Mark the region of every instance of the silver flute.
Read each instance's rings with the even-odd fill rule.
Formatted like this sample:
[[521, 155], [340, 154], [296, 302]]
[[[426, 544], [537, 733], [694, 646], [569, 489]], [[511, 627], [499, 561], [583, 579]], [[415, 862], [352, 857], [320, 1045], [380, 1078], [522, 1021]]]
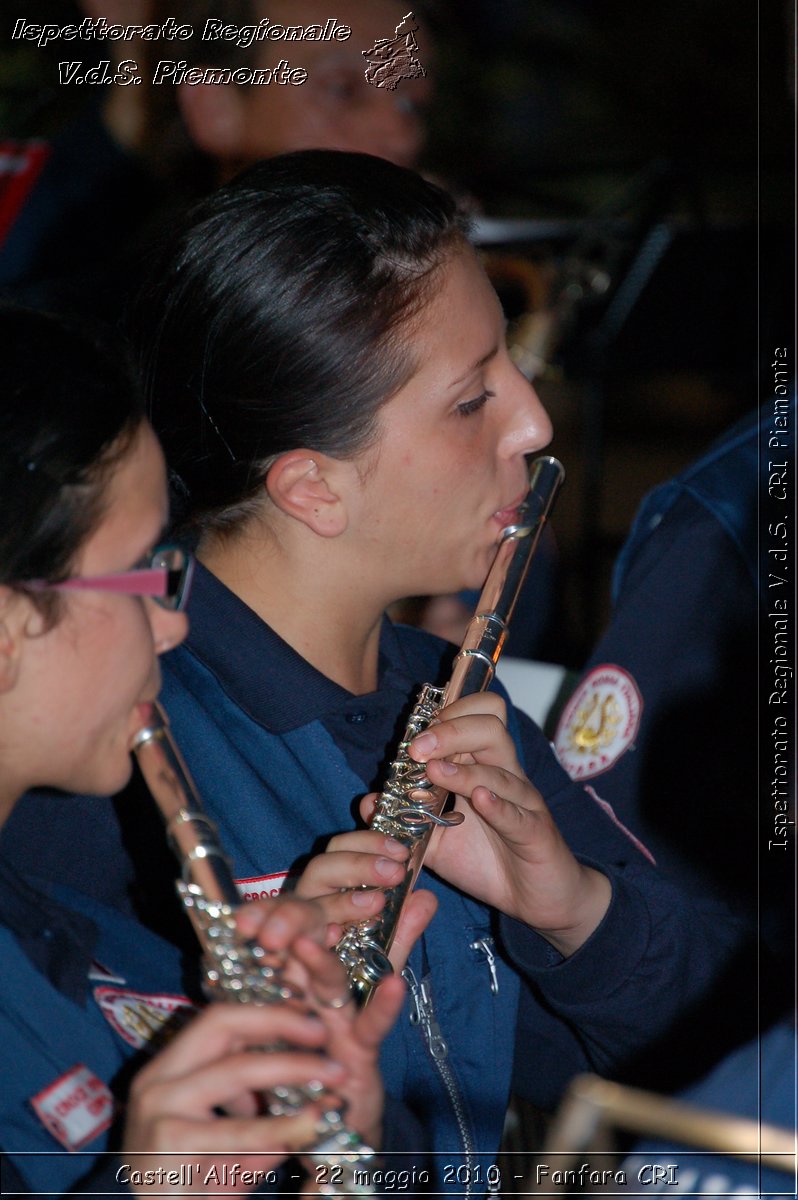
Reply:
[[516, 523], [503, 529], [495, 557], [447, 684], [442, 688], [424, 684], [409, 719], [384, 788], [377, 801], [371, 828], [390, 836], [410, 848], [404, 880], [385, 891], [385, 906], [379, 915], [346, 928], [335, 949], [345, 967], [355, 998], [364, 1005], [379, 982], [393, 971], [388, 957], [404, 904], [416, 882], [430, 838], [436, 827], [452, 827], [464, 821], [461, 813], [445, 811], [451, 793], [427, 779], [425, 765], [409, 758], [408, 745], [434, 721], [443, 707], [464, 696], [484, 691], [490, 684], [508, 634], [511, 616], [542, 532], [564, 478], [564, 470], [557, 459], [543, 455], [532, 462], [529, 473], [529, 491], [518, 511]]
[[[214, 825], [205, 812], [195, 786], [168, 727], [168, 720], [162, 708], [155, 704], [149, 721], [135, 736], [133, 748], [143, 776], [165, 822], [170, 843], [183, 869], [176, 887], [203, 951], [206, 992], [210, 999], [258, 1005], [304, 1000], [301, 990], [285, 980], [281, 968], [269, 962], [269, 953], [237, 932], [235, 914], [243, 902]], [[319, 1140], [305, 1151], [316, 1169], [320, 1195], [373, 1195], [365, 1165], [374, 1159], [374, 1151], [362, 1141], [359, 1135], [345, 1126], [341, 1110], [329, 1106], [324, 1110], [317, 1126]], [[311, 1101], [324, 1101], [324, 1085], [312, 1083], [301, 1087], [279, 1086], [266, 1093], [267, 1108], [272, 1116], [295, 1115]], [[287, 1049], [280, 1043], [262, 1048], [266, 1052]]]

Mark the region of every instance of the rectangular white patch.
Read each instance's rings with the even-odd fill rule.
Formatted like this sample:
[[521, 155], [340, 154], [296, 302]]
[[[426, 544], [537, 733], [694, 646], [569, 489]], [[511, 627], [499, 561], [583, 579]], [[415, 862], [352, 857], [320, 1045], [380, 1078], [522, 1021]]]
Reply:
[[109, 1127], [113, 1118], [114, 1106], [113, 1095], [105, 1084], [84, 1065], [78, 1064], [32, 1098], [30, 1102], [42, 1122], [48, 1130], [67, 1150], [74, 1151], [80, 1149]]
[[243, 899], [249, 901], [275, 897], [280, 894], [284, 887], [288, 876], [288, 872], [280, 872], [272, 874], [235, 880]]

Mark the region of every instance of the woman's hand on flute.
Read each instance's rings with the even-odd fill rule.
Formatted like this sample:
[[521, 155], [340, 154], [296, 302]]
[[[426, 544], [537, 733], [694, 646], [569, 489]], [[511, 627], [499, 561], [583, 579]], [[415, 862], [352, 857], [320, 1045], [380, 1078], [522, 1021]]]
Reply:
[[[192, 1021], [135, 1078], [130, 1089], [123, 1147], [128, 1179], [134, 1180], [134, 1173], [153, 1172], [163, 1183], [157, 1194], [247, 1194], [260, 1184], [288, 1155], [312, 1144], [322, 1105], [310, 1105], [291, 1118], [260, 1116], [259, 1094], [279, 1085], [304, 1085], [318, 1079], [336, 1096], [347, 1074], [344, 1066], [319, 1053], [329, 1038], [320, 1018], [282, 1003], [267, 1007], [215, 1003]], [[173, 1184], [166, 1175], [177, 1171], [184, 1162], [196, 1167], [185, 1180]], [[238, 1173], [232, 1186], [229, 1172], [235, 1162], [253, 1177], [247, 1184]], [[261, 1049], [280, 1040], [295, 1048], [270, 1052]], [[131, 1185], [134, 1194], [151, 1195], [154, 1187]], [[219, 1108], [233, 1115], [218, 1116]]]
[[[332, 1059], [346, 1065], [346, 1076], [335, 1092], [345, 1103], [345, 1118], [348, 1126], [357, 1130], [368, 1144], [378, 1149], [381, 1142], [384, 1092], [378, 1065], [380, 1046], [400, 1012], [404, 996], [404, 983], [398, 978], [387, 979], [375, 992], [367, 1008], [360, 1010], [352, 1000], [345, 971], [338, 957], [325, 948], [330, 934], [322, 903], [291, 897], [281, 897], [244, 905], [238, 915], [238, 928], [245, 936], [257, 939], [264, 948], [280, 954], [285, 962], [284, 975], [299, 986], [326, 1030], [325, 1053]], [[424, 910], [431, 906], [422, 899], [419, 903]], [[410, 928], [415, 919], [411, 913]]]
[[335, 1060], [346, 1064], [346, 1077], [336, 1091], [345, 1102], [345, 1118], [348, 1126], [357, 1130], [368, 1144], [377, 1149], [381, 1147], [384, 1092], [378, 1063], [380, 1046], [400, 1013], [406, 988], [400, 976], [392, 976], [384, 980], [374, 992], [367, 1007], [360, 1009], [352, 997], [344, 969], [338, 958], [315, 943], [307, 941], [303, 946], [304, 960], [312, 980], [312, 996], [316, 1004], [316, 1010], [327, 1031], [326, 1052]]
[[527, 780], [517, 758], [514, 744], [505, 727], [506, 709], [501, 697], [489, 692], [461, 699], [443, 710], [440, 721], [414, 740], [409, 751], [414, 760], [426, 763], [429, 780], [456, 794], [456, 807], [467, 814], [465, 822], [457, 828], [435, 832], [424, 862], [440, 876], [471, 895], [530, 925], [566, 957], [579, 948], [597, 927], [609, 907], [612, 886], [604, 874], [578, 863], [560, 834], [538, 790]]
[[[173, 1185], [171, 1194], [225, 1191], [244, 1195], [260, 1184], [290, 1154], [301, 1151], [317, 1139], [316, 1124], [327, 1101], [345, 1105], [347, 1124], [376, 1147], [381, 1139], [384, 1092], [378, 1066], [379, 1048], [401, 1009], [405, 985], [394, 977], [377, 990], [367, 1010], [359, 1011], [351, 1001], [345, 972], [339, 960], [324, 946], [329, 932], [323, 906], [289, 897], [245, 905], [236, 917], [240, 932], [286, 960], [286, 971], [304, 990], [304, 1000], [265, 1006], [215, 1004], [203, 1012], [136, 1076], [130, 1090], [124, 1142], [132, 1171], [159, 1173], [164, 1180], [185, 1161], [197, 1161], [201, 1167], [186, 1182]], [[262, 1117], [262, 1093], [280, 1085], [304, 1085], [317, 1080], [326, 1086], [328, 1094], [293, 1117]], [[264, 1052], [263, 1047], [283, 1042], [290, 1048]], [[142, 1186], [140, 1195], [152, 1194], [152, 1186]], [[210, 1146], [219, 1153], [205, 1154]], [[229, 1174], [236, 1163], [238, 1175]]]
[[[331, 838], [324, 853], [309, 862], [298, 882], [294, 895], [315, 900], [324, 907], [329, 925], [327, 945], [333, 945], [338, 941], [344, 926], [352, 925], [378, 914], [384, 906], [384, 889], [397, 886], [404, 879], [409, 852], [407, 847], [394, 839], [372, 830], [354, 830]], [[433, 917], [437, 907], [437, 900], [433, 893], [419, 888], [412, 893], [403, 909], [390, 954], [391, 962], [397, 972], [402, 970], [413, 946]]]

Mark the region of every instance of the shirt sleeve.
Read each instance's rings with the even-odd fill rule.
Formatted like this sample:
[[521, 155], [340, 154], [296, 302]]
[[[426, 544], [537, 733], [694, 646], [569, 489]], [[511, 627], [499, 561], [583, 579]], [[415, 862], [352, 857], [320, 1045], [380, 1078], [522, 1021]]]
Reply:
[[[515, 1076], [515, 1089], [545, 1108], [556, 1101], [565, 1082], [580, 1070], [589, 1070], [665, 1091], [681, 1085], [728, 1047], [751, 1033], [749, 1021], [755, 1019], [755, 975], [745, 924], [713, 896], [692, 897], [654, 866], [638, 840], [590, 790], [566, 776], [536, 725], [520, 714], [522, 751], [531, 779], [542, 792], [565, 839], [580, 862], [603, 872], [612, 884], [612, 902], [600, 926], [577, 952], [565, 960], [539, 935], [520, 922], [502, 916], [499, 924], [504, 950], [525, 981], [520, 1006]], [[739, 976], [738, 991], [746, 997], [728, 1017], [728, 972], [737, 979], [744, 963], [750, 968]], [[536, 1041], [534, 1057], [523, 1050]]]
[[[632, 680], [640, 699], [639, 724], [634, 736], [608, 768], [584, 779], [650, 849], [658, 864], [698, 898], [711, 893], [742, 910], [754, 908], [757, 882], [757, 755], [758, 731], [757, 594], [741, 552], [718, 520], [690, 494], [681, 496], [629, 558], [611, 621], [584, 670], [583, 682], [606, 663]], [[564, 713], [554, 739], [558, 748], [568, 739]]]

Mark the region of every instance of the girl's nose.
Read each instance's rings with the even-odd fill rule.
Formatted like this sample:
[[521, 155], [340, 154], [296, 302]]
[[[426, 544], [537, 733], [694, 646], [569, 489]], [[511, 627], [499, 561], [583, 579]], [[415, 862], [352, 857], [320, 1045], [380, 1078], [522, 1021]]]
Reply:
[[147, 600], [147, 607], [156, 653], [161, 654], [178, 646], [187, 636], [189, 625], [185, 612], [169, 610], [151, 600]]
[[510, 380], [509, 407], [509, 414], [506, 427], [501, 440], [501, 448], [506, 457], [534, 452], [543, 449], [551, 440], [553, 433], [551, 421], [534, 388], [508, 360], [508, 370], [512, 371], [514, 378]]

